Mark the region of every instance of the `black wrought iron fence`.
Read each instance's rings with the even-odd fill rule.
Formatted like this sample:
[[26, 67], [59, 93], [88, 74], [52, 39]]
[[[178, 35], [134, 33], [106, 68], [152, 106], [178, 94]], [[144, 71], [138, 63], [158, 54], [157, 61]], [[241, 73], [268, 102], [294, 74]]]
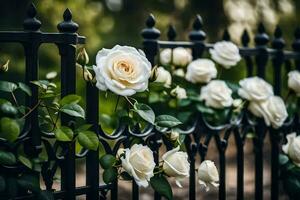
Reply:
[[[181, 134], [186, 134], [185, 144], [190, 162], [189, 193], [189, 199], [199, 199], [196, 195], [196, 184], [195, 163], [197, 158], [204, 160], [209, 150], [209, 143], [215, 140], [218, 149], [220, 178], [219, 199], [226, 199], [226, 151], [228, 147], [228, 139], [232, 134], [235, 141], [236, 149], [236, 176], [237, 180], [236, 199], [244, 199], [244, 146], [246, 139], [246, 134], [251, 130], [256, 133], [256, 137], [252, 139], [255, 159], [255, 167], [253, 171], [255, 175], [255, 200], [263, 199], [263, 158], [264, 140], [268, 135], [271, 143], [271, 199], [279, 199], [279, 153], [282, 139], [282, 135], [293, 131], [299, 131], [299, 119], [296, 115], [292, 120], [284, 124], [283, 128], [275, 129], [267, 127], [262, 120], [253, 125], [248, 119], [246, 114], [239, 120], [215, 127], [206, 122], [199, 113], [192, 124], [181, 130]], [[26, 144], [26, 153], [35, 156], [39, 155], [43, 143], [53, 149], [53, 155], [49, 157], [55, 163], [50, 167], [43, 167], [40, 175], [46, 186], [46, 190], [53, 192], [56, 199], [74, 199], [80, 195], [86, 195], [86, 199], [92, 200], [101, 199], [106, 199], [110, 192], [110, 199], [118, 199], [118, 181], [108, 185], [100, 182], [99, 175], [100, 170], [98, 152], [86, 151], [76, 154], [74, 143], [63, 145], [66, 154], [62, 157], [56, 157], [57, 143], [51, 144], [46, 140], [54, 136], [41, 133], [38, 122], [38, 111], [33, 111], [26, 119], [24, 128], [18, 142]], [[76, 61], [75, 57], [77, 44], [84, 44], [85, 38], [77, 34], [78, 25], [72, 21], [72, 14], [68, 9], [64, 12], [63, 21], [57, 27], [60, 33], [45, 33], [40, 31], [41, 23], [36, 17], [36, 10], [33, 4], [28, 8], [27, 17], [24, 21], [24, 31], [14, 32], [0, 32], [0, 42], [21, 43], [24, 48], [26, 63], [25, 79], [28, 84], [32, 81], [38, 79], [38, 54], [40, 45], [44, 43], [52, 43], [57, 45], [61, 59], [61, 90], [62, 96], [76, 92]], [[284, 50], [285, 44], [281, 29], [277, 27], [271, 41], [261, 23], [258, 28], [258, 32], [254, 39], [255, 47], [248, 47], [251, 40], [246, 30], [243, 34], [241, 40], [243, 47], [239, 48], [247, 69], [247, 76], [253, 76], [255, 70], [258, 77], [265, 78], [267, 63], [271, 61], [273, 69], [273, 84], [276, 95], [280, 95], [282, 91], [282, 74], [291, 70], [293, 65], [300, 71], [300, 29], [297, 29], [291, 51]], [[129, 146], [128, 136], [131, 135], [143, 139], [154, 152], [156, 162], [158, 162], [159, 149], [163, 145], [170, 149], [169, 144], [162, 139], [160, 132], [150, 125], [142, 130], [128, 128], [125, 124], [121, 123], [117, 129], [111, 134], [105, 133], [99, 124], [99, 101], [99, 90], [88, 82], [86, 88], [86, 121], [93, 125], [93, 129], [99, 136], [99, 140], [108, 153], [116, 154], [120, 145]], [[145, 53], [152, 65], [156, 65], [156, 58], [161, 48], [172, 48], [181, 47], [190, 48], [194, 59], [199, 58], [214, 45], [205, 42], [206, 35], [202, 28], [202, 18], [198, 15], [193, 24], [193, 29], [189, 35], [190, 41], [176, 41], [176, 31], [171, 25], [167, 34], [169, 41], [159, 41], [160, 31], [155, 27], [155, 19], [151, 14], [146, 22], [146, 28], [141, 31], [144, 39], [143, 45]], [[86, 157], [86, 185], [82, 187], [76, 187], [75, 159]], [[29, 107], [33, 107], [38, 102], [38, 94], [37, 87], [31, 84], [32, 96], [27, 98], [26, 103]], [[61, 168], [61, 191], [53, 191], [53, 181], [57, 168]], [[22, 169], [13, 167], [9, 168], [0, 166], [1, 174], [14, 173]], [[133, 181], [132, 186], [132, 199], [139, 199], [139, 188]], [[72, 118], [62, 115], [61, 119], [62, 123], [68, 126], [72, 126]], [[35, 199], [34, 195], [24, 193], [14, 199]], [[230, 40], [229, 34], [225, 31], [223, 39]], [[161, 198], [158, 193], [154, 193], [153, 198], [157, 200]], [[109, 140], [113, 140], [115, 144], [112, 148], [109, 144]], [[0, 140], [0, 146], [6, 143]]]

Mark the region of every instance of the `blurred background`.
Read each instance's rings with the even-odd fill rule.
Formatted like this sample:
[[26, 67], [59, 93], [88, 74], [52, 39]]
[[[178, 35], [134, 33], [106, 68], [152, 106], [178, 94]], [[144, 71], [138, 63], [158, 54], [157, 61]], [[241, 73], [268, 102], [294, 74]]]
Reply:
[[[178, 40], [188, 40], [188, 35], [196, 14], [200, 14], [204, 23], [203, 29], [207, 34], [207, 42], [214, 42], [221, 39], [224, 29], [228, 28], [231, 38], [235, 43], [239, 44], [242, 32], [247, 28], [252, 40], [259, 22], [263, 22], [271, 39], [275, 28], [279, 24], [283, 31], [284, 37], [287, 43], [286, 48], [291, 50], [291, 44], [294, 39], [294, 30], [300, 23], [300, 1], [296, 0], [32, 0], [1, 0], [0, 13], [0, 31], [15, 30], [21, 30], [27, 7], [33, 1], [38, 9], [38, 18], [42, 23], [41, 30], [45, 32], [57, 32], [57, 24], [62, 21], [62, 16], [65, 9], [70, 8], [73, 13], [73, 20], [80, 25], [78, 33], [87, 38], [85, 47], [90, 57], [90, 65], [95, 64], [95, 54], [103, 47], [110, 48], [117, 44], [141, 47], [142, 41], [140, 33], [144, 27], [144, 23], [149, 13], [153, 13], [156, 18], [156, 26], [161, 32], [161, 39], [165, 39], [169, 23], [176, 27]], [[10, 59], [9, 72], [0, 76], [0, 79], [18, 82], [24, 80], [25, 65], [22, 46], [18, 44], [0, 44], [0, 65]], [[57, 46], [45, 44], [40, 47], [40, 79], [45, 79], [46, 73], [53, 71], [59, 72], [59, 55]], [[253, 199], [254, 183], [252, 143], [248, 140], [245, 146], [245, 189], [246, 199]], [[229, 193], [228, 199], [232, 199], [236, 193], [235, 148], [229, 148], [227, 152], [228, 159], [227, 166], [227, 189]], [[267, 141], [265, 152], [265, 169], [264, 178], [265, 198], [269, 197], [270, 179], [270, 152], [269, 145]], [[112, 100], [105, 107], [99, 106], [106, 115], [99, 117], [104, 124], [109, 117], [115, 105]], [[236, 67], [228, 72], [230, 78], [238, 80], [245, 75], [245, 69]], [[84, 165], [79, 165], [78, 170], [77, 185], [84, 185]], [[78, 69], [78, 94], [84, 95], [84, 82], [81, 77], [81, 73]], [[175, 195], [177, 199], [183, 199], [187, 194], [188, 182], [184, 190], [175, 189]], [[213, 144], [207, 157], [218, 163], [216, 148]], [[128, 197], [129, 184], [123, 183], [120, 193], [127, 192], [124, 199]], [[216, 198], [216, 190], [206, 194], [209, 200]], [[147, 191], [142, 191], [143, 199], [148, 199], [152, 195]], [[230, 144], [234, 143], [231, 137]], [[112, 99], [116, 97], [108, 97]]]

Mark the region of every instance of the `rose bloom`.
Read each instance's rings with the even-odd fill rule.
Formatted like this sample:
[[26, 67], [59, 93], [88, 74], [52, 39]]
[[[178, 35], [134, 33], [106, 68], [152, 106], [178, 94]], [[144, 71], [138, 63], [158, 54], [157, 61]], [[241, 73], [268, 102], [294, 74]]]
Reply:
[[262, 101], [268, 99], [269, 97], [274, 95], [273, 91], [273, 87], [271, 85], [261, 78], [257, 77], [249, 77], [239, 81], [239, 86], [240, 84], [241, 88], [239, 88], [238, 93], [241, 97], [249, 101]]
[[125, 157], [121, 157], [122, 166], [127, 173], [132, 176], [137, 184], [137, 185], [141, 186], [146, 187], [150, 184], [147, 182], [151, 180], [149, 179], [154, 176], [153, 171], [155, 167], [154, 156], [153, 158], [153, 153], [149, 147], [141, 145], [142, 144], [135, 144], [129, 149], [124, 149]]
[[288, 116], [288, 115], [284, 102], [281, 97], [276, 96], [272, 96], [267, 99], [267, 100], [259, 102], [250, 102], [249, 107], [248, 105], [248, 110], [257, 117], [263, 117], [265, 122], [267, 126], [272, 126], [273, 128], [277, 128], [281, 127]]
[[163, 161], [164, 161], [163, 165], [163, 169], [166, 174], [171, 177], [175, 177], [177, 186], [180, 187], [182, 187], [181, 183], [179, 182], [183, 179], [190, 176], [189, 175], [190, 165], [188, 161], [188, 156], [186, 152], [180, 151], [179, 150], [179, 146], [177, 146], [177, 147], [165, 153], [162, 157]]
[[95, 72], [96, 82], [97, 80], [96, 86], [101, 90], [105, 91], [108, 89], [117, 94], [123, 96], [130, 96], [138, 92], [145, 91], [148, 87], [148, 80], [151, 74], [151, 65], [143, 53], [132, 47], [116, 45], [113, 49], [103, 49], [99, 51], [96, 57], [96, 66], [93, 67]]
[[284, 145], [282, 147], [283, 152], [289, 156], [293, 163], [299, 167], [300, 167], [300, 136], [297, 136], [295, 132], [290, 134], [289, 133], [286, 137], [287, 139], [287, 143]]
[[298, 97], [300, 96], [300, 72], [296, 70], [289, 72], [288, 75], [288, 87], [295, 92]]
[[173, 96], [176, 96], [177, 99], [185, 99], [187, 98], [187, 94], [185, 89], [179, 86], [175, 86], [177, 87], [173, 89], [170, 94]]
[[162, 67], [158, 67], [158, 69], [157, 67], [154, 73], [155, 75], [155, 81], [153, 82], [163, 83], [165, 87], [169, 88], [171, 85], [172, 81], [172, 77], [169, 71], [168, 71]]
[[219, 176], [218, 171], [214, 163], [215, 162], [213, 162], [209, 160], [204, 160], [200, 165], [198, 169], [198, 181], [200, 185], [205, 187], [206, 191], [209, 191], [210, 187], [211, 186], [218, 187], [219, 185]]
[[238, 47], [233, 43], [228, 41], [222, 41], [214, 44], [213, 48], [209, 50], [210, 53], [213, 60], [224, 67], [224, 68], [228, 69], [235, 65], [241, 60], [241, 56], [240, 56]]
[[[177, 66], [185, 66], [189, 64], [192, 60], [192, 57], [191, 52], [186, 49], [181, 47], [176, 47], [178, 48], [173, 49], [173, 53], [171, 49], [165, 49], [160, 52], [160, 63], [164, 65], [173, 64]], [[172, 60], [172, 64], [171, 62]]]
[[226, 84], [224, 81], [218, 80], [212, 80], [212, 81], [207, 84], [207, 85], [202, 87], [201, 89], [200, 96], [200, 100], [204, 100], [205, 101], [205, 105], [211, 107], [219, 109], [223, 109], [222, 108], [231, 106], [233, 101], [232, 96], [231, 98], [232, 91]]
[[185, 77], [185, 73], [183, 69], [182, 68], [178, 68], [180, 69], [177, 69], [173, 71], [173, 75], [180, 77]]
[[211, 60], [207, 59], [197, 59], [190, 63], [187, 68], [187, 72], [185, 77], [187, 81], [194, 83], [206, 83], [210, 81], [211, 79], [216, 78], [217, 74], [217, 70], [214, 63]]

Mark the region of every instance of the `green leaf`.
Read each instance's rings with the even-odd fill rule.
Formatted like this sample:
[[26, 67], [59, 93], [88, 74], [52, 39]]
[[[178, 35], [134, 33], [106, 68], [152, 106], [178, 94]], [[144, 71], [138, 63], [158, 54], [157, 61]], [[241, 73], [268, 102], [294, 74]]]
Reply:
[[77, 104], [81, 99], [81, 97], [77, 95], [73, 94], [69, 95], [68, 95], [62, 98], [59, 102], [60, 105], [63, 106], [67, 104]]
[[15, 83], [6, 81], [0, 81], [0, 91], [8, 92], [12, 92], [18, 88], [18, 87]]
[[78, 132], [89, 130], [92, 126], [92, 124], [86, 124], [82, 125], [75, 130]]
[[65, 126], [63, 126], [61, 127], [56, 129], [54, 133], [57, 140], [60, 141], [66, 142], [68, 141], [72, 141], [74, 134], [72, 130], [72, 129], [69, 128]]
[[113, 167], [114, 168], [109, 168], [104, 170], [103, 175], [103, 181], [107, 184], [108, 184], [115, 181], [117, 178], [118, 174], [117, 169]]
[[30, 174], [26, 173], [27, 174], [23, 174], [18, 178], [17, 182], [18, 184], [21, 188], [35, 192], [39, 192], [40, 190], [40, 185], [39, 178], [38, 176], [34, 174]]
[[2, 113], [4, 115], [14, 117], [18, 114], [18, 111], [16, 107], [11, 104], [12, 103], [8, 101], [3, 103], [0, 106], [0, 113]]
[[151, 108], [147, 105], [142, 103], [137, 103], [137, 101], [134, 105], [134, 111], [138, 113], [141, 118], [142, 118], [146, 121], [152, 124], [154, 124], [155, 118], [155, 114]]
[[1, 150], [0, 151], [0, 164], [3, 165], [12, 165], [16, 164], [16, 158], [14, 154], [13, 153]]
[[48, 88], [49, 82], [50, 81], [44, 80], [39, 80], [35, 81], [31, 81], [31, 83], [45, 90]]
[[285, 154], [280, 154], [279, 157], [279, 161], [280, 165], [285, 165], [289, 160], [288, 156], [284, 155]]
[[41, 191], [40, 191], [37, 196], [37, 200], [54, 200], [53, 192], [45, 190]]
[[197, 104], [196, 107], [199, 112], [209, 114], [214, 114], [214, 110], [210, 108], [205, 106], [202, 104]]
[[32, 169], [33, 166], [30, 160], [26, 157], [22, 155], [19, 155], [18, 158], [19, 161], [23, 164], [30, 169]]
[[0, 176], [0, 193], [1, 193], [5, 190], [6, 186], [6, 182], [4, 178], [2, 177], [4, 176]]
[[162, 127], [166, 127], [171, 128], [178, 125], [182, 124], [182, 122], [181, 122], [176, 118], [172, 116], [168, 115], [161, 115], [156, 118], [156, 125]]
[[112, 167], [115, 163], [116, 162], [116, 158], [112, 155], [108, 154], [105, 155], [100, 158], [100, 163], [103, 169], [107, 169]]
[[18, 137], [20, 133], [20, 129], [19, 124], [16, 122], [17, 121], [7, 117], [4, 117], [0, 119], [0, 137], [5, 139], [9, 141], [10, 142], [14, 142]]
[[20, 89], [25, 92], [28, 96], [31, 96], [32, 94], [30, 87], [23, 83], [19, 82], [18, 84]]
[[85, 117], [85, 113], [83, 109], [80, 105], [76, 104], [66, 104], [68, 105], [64, 105], [60, 110], [62, 112], [74, 117], [79, 117], [84, 119]]
[[99, 143], [98, 137], [97, 136], [94, 132], [90, 131], [81, 131], [83, 132], [79, 132], [78, 136], [78, 140], [79, 144], [83, 146], [83, 147], [87, 149], [96, 151], [98, 147]]
[[162, 196], [166, 197], [168, 200], [172, 200], [173, 199], [173, 195], [171, 187], [169, 183], [165, 177], [161, 175], [156, 175], [150, 179], [150, 184], [152, 188]]

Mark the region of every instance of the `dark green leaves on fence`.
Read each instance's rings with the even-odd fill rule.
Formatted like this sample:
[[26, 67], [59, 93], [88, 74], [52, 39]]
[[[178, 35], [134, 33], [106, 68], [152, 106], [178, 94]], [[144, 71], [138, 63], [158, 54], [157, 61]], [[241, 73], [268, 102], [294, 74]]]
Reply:
[[157, 117], [156, 116], [156, 120], [155, 122], [157, 126], [162, 127], [166, 127], [171, 128], [176, 126], [182, 124], [178, 119], [172, 116], [168, 115], [161, 115]]
[[117, 179], [118, 173], [116, 168], [112, 167], [111, 168], [105, 169], [103, 173], [103, 181], [107, 184], [108, 184], [115, 181]]
[[12, 165], [16, 164], [16, 158], [14, 154], [13, 153], [1, 150], [0, 151], [0, 164], [3, 165]]
[[85, 113], [83, 109], [80, 105], [76, 104], [67, 104], [63, 106], [60, 109], [60, 111], [74, 117], [79, 117], [84, 119], [85, 117]]
[[40, 190], [40, 186], [39, 177], [37, 175], [31, 174], [24, 174], [20, 176], [17, 181], [18, 184], [21, 188], [35, 192], [39, 192]]
[[108, 154], [105, 155], [100, 158], [100, 163], [103, 169], [107, 169], [112, 167], [115, 163], [116, 162], [116, 158], [112, 155]]
[[6, 81], [0, 81], [0, 91], [8, 92], [12, 92], [18, 88], [18, 86], [14, 83]]
[[33, 95], [32, 94], [30, 87], [23, 83], [19, 82], [18, 84], [19, 88], [29, 96]]
[[57, 140], [60, 141], [66, 142], [68, 141], [72, 141], [74, 135], [73, 131], [69, 128], [64, 126], [61, 127], [56, 129], [54, 133]]
[[161, 175], [156, 175], [150, 179], [150, 183], [152, 188], [162, 196], [166, 197], [168, 200], [172, 200], [173, 199], [173, 195], [171, 187], [169, 183], [165, 177]]
[[13, 119], [6, 117], [4, 117], [0, 119], [0, 138], [3, 138], [9, 141], [10, 142], [14, 142], [18, 137], [20, 133], [20, 128], [18, 123]]
[[137, 101], [134, 105], [134, 111], [138, 113], [138, 115], [146, 121], [152, 124], [154, 124], [155, 120], [155, 114], [151, 108], [147, 105], [142, 103], [137, 103]]
[[97, 136], [94, 132], [90, 131], [83, 131], [78, 133], [78, 141], [80, 145], [87, 149], [96, 151], [98, 147], [99, 143], [99, 141]]
[[18, 113], [18, 111], [16, 107], [11, 104], [12, 103], [3, 99], [0, 99], [0, 114], [3, 114], [0, 116], [4, 116], [15, 117]]
[[59, 102], [60, 105], [63, 106], [67, 104], [77, 104], [81, 99], [81, 97], [77, 95], [71, 94], [72, 95], [68, 95], [62, 98]]

